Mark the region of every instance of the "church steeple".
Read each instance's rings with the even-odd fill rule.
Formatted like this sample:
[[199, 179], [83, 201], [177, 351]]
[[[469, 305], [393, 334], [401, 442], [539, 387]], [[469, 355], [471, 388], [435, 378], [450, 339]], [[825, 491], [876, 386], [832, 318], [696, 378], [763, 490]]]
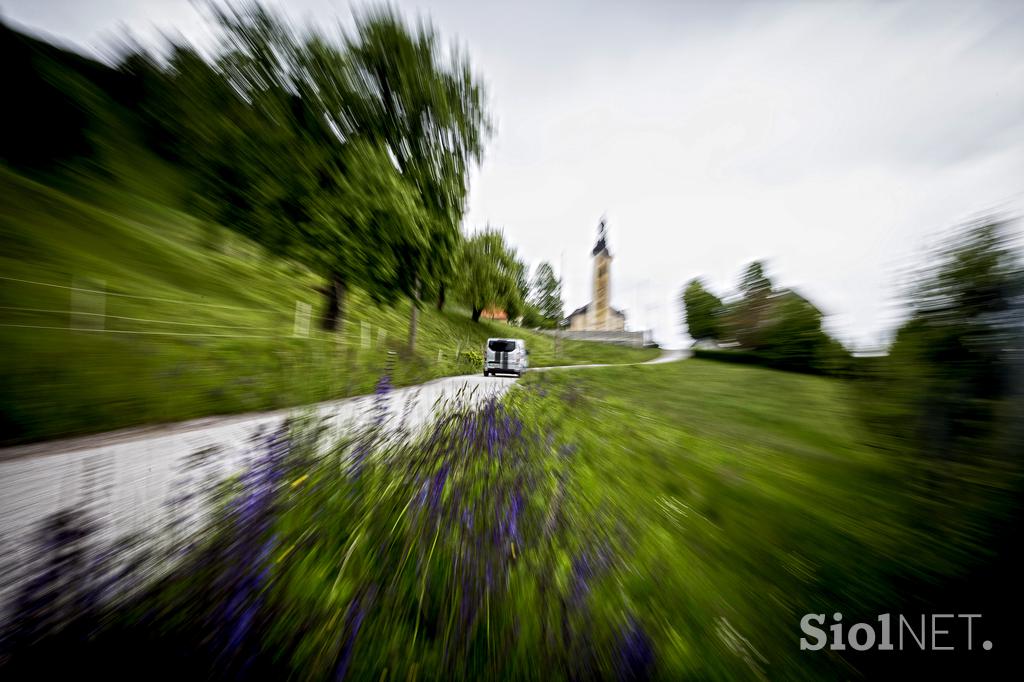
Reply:
[[607, 247], [607, 227], [606, 220], [603, 216], [598, 227], [598, 239], [592, 253], [594, 270], [593, 279], [593, 295], [590, 322], [591, 328], [597, 330], [608, 330], [611, 324], [610, 313], [610, 268], [612, 257]]
[[598, 239], [592, 252], [592, 256], [596, 256], [603, 251], [606, 255], [610, 256], [607, 247], [607, 233], [606, 218], [602, 217], [599, 223], [598, 230]]
[[597, 230], [597, 239], [592, 251], [593, 270], [592, 283], [592, 298], [590, 302], [571, 313], [567, 320], [570, 332], [624, 332], [626, 320], [625, 312], [611, 308], [611, 268], [613, 257], [608, 248], [608, 240], [607, 219], [602, 215]]

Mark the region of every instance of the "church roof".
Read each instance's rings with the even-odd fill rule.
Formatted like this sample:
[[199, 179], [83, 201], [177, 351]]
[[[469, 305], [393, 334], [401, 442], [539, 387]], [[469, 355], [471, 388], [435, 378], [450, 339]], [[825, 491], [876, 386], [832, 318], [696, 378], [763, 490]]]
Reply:
[[575, 310], [566, 317], [571, 318], [579, 314], [586, 313], [589, 308], [589, 304], [580, 307]]
[[596, 256], [602, 253], [610, 258], [611, 255], [607, 247], [607, 232], [606, 221], [604, 217], [602, 217], [598, 227], [598, 239], [592, 251], [592, 256]]
[[[568, 315], [565, 319], [570, 319], [575, 316], [579, 314], [583, 314], [587, 312], [590, 308], [590, 303], [578, 308]], [[610, 306], [609, 309], [614, 313], [622, 317], [625, 317], [625, 312]]]

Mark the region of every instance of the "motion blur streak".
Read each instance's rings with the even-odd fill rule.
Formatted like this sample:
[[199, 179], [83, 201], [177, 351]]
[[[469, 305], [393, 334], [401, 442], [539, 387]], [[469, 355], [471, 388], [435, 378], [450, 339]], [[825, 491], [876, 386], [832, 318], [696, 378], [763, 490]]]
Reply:
[[[428, 19], [409, 21], [391, 6], [362, 9], [344, 31], [326, 22], [299, 26], [263, 6], [212, 4], [210, 49], [173, 39], [160, 49], [125, 41], [106, 64], [10, 27], [0, 27], [1, 54], [16, 96], [0, 139], [0, 679], [679, 680], [989, 677], [1020, 647], [1020, 533], [1024, 428], [1024, 271], [1019, 217], [995, 212], [954, 229], [910, 271], [892, 344], [867, 357], [832, 337], [826, 312], [763, 259], [745, 263], [730, 291], [703, 275], [672, 286], [694, 352], [663, 355], [626, 312], [612, 307], [613, 259], [629, 257], [603, 219], [592, 251], [594, 300], [566, 315], [561, 268], [540, 262], [533, 271], [501, 225], [463, 225], [469, 182], [494, 131], [485, 84], [460, 45], [446, 42]], [[970, 614], [976, 647], [939, 652], [799, 644], [804, 614], [841, 614], [851, 642], [879, 617]], [[522, 379], [487, 376], [486, 339], [515, 352]]]

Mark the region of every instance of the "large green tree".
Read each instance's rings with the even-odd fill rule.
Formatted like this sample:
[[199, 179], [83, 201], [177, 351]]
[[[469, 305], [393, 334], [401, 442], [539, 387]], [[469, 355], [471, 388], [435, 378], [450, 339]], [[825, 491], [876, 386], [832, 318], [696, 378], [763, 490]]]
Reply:
[[555, 275], [553, 267], [547, 262], [541, 262], [534, 273], [532, 284], [532, 303], [538, 310], [541, 316], [549, 322], [556, 324], [564, 317], [564, 305], [561, 295], [561, 282]]
[[700, 279], [696, 278], [688, 283], [682, 294], [682, 303], [684, 318], [688, 332], [694, 340], [720, 340], [723, 336], [723, 329], [725, 308], [722, 300], [709, 291]]
[[767, 277], [763, 263], [756, 260], [748, 265], [741, 276], [739, 288], [742, 299], [731, 304], [728, 319], [729, 335], [743, 347], [749, 349], [756, 349], [761, 346], [763, 334], [769, 320], [771, 304], [770, 298], [774, 288], [771, 280]]
[[489, 308], [500, 308], [509, 314], [510, 319], [523, 309], [524, 302], [519, 277], [522, 267], [513, 250], [507, 245], [501, 232], [492, 228], [487, 228], [465, 240], [460, 251], [458, 265], [460, 274], [456, 290], [460, 299], [470, 307], [473, 321], [479, 321], [482, 312]]
[[[156, 116], [168, 111], [169, 123], [161, 124], [179, 143], [174, 155], [192, 167], [213, 218], [253, 237], [276, 254], [296, 257], [322, 272], [327, 280], [323, 327], [334, 330], [342, 318], [345, 293], [353, 286], [363, 287], [374, 300], [387, 303], [416, 294], [430, 273], [451, 267], [459, 236], [456, 224], [465, 190], [446, 202], [444, 182], [465, 184], [449, 167], [464, 168], [466, 155], [479, 149], [469, 130], [470, 144], [455, 143], [452, 120], [458, 117], [456, 97], [435, 94], [441, 84], [456, 92], [434, 49], [433, 34], [425, 29], [413, 37], [395, 15], [385, 12], [370, 13], [357, 22], [356, 33], [339, 43], [316, 31], [297, 32], [285, 20], [257, 4], [216, 12], [222, 31], [214, 59], [208, 61], [188, 46], [175, 47], [164, 73], [170, 95], [155, 102]], [[147, 64], [139, 58], [125, 62], [138, 70]]]
[[527, 311], [530, 291], [529, 269], [525, 262], [520, 258], [514, 247], [508, 247], [509, 252], [512, 263], [511, 268], [515, 285], [516, 295], [509, 298], [506, 305], [509, 321], [518, 320], [524, 316]]
[[825, 371], [829, 353], [834, 352], [834, 343], [822, 328], [822, 314], [814, 305], [798, 294], [790, 290], [785, 290], [772, 297], [766, 318], [763, 322], [763, 328], [758, 335], [760, 354], [776, 367], [801, 371]]
[[754, 261], [747, 265], [741, 277], [740, 286], [740, 290], [744, 297], [749, 299], [770, 294], [772, 290], [772, 283], [765, 273], [765, 269], [764, 264], [760, 261]]
[[950, 239], [935, 255], [909, 294], [910, 318], [900, 329], [883, 366], [888, 386], [885, 394], [892, 402], [888, 432], [910, 443], [923, 457], [968, 460], [1016, 456], [1012, 442], [1024, 435], [1022, 431], [1024, 360], [1020, 350], [1024, 336], [1024, 271], [1019, 244], [1015, 243], [1008, 223], [991, 218], [966, 227]]
[[273, 251], [299, 258], [324, 274], [326, 303], [322, 318], [324, 329], [335, 330], [343, 317], [345, 295], [353, 285], [363, 287], [375, 301], [390, 302], [402, 294], [405, 253], [422, 245], [418, 200], [384, 150], [337, 124], [346, 120], [346, 110], [354, 100], [349, 86], [344, 49], [316, 34], [298, 35], [288, 24], [262, 7], [252, 6], [244, 10], [226, 10], [219, 15], [225, 34], [225, 46], [216, 63], [232, 89], [249, 105], [237, 125], [245, 135], [245, 141], [236, 140], [235, 163], [242, 181], [241, 195], [228, 203], [241, 212], [246, 229]]
[[414, 300], [409, 343], [414, 346], [419, 302], [423, 296], [434, 296], [442, 304], [446, 285], [452, 281], [471, 164], [479, 161], [490, 127], [481, 86], [462, 51], [442, 46], [433, 27], [424, 21], [410, 28], [392, 8], [371, 9], [357, 15], [354, 30], [338, 41], [319, 31], [296, 30], [277, 14], [257, 4], [214, 10], [221, 30], [211, 59], [187, 45], [176, 45], [164, 64], [138, 51], [123, 60], [123, 70], [135, 74], [150, 128], [163, 151], [192, 170], [201, 207], [214, 219], [252, 237], [274, 253], [296, 257], [319, 269], [327, 278], [324, 326], [334, 330], [342, 316], [344, 293], [352, 286], [364, 287], [374, 300], [390, 302], [404, 296]]
[[397, 172], [384, 150], [358, 139], [346, 145], [342, 162], [332, 169], [334, 175], [328, 183], [329, 191], [310, 195], [307, 211], [310, 219], [300, 224], [304, 260], [322, 272], [328, 279], [328, 303], [324, 317], [324, 326], [333, 329], [342, 317], [345, 296], [350, 286], [361, 286], [377, 304], [392, 304], [401, 296], [404, 273], [409, 266], [408, 255], [422, 250], [426, 238], [422, 229], [422, 208], [418, 196]]
[[377, 8], [357, 16], [355, 33], [348, 40], [350, 83], [356, 95], [349, 110], [354, 131], [385, 147], [400, 173], [417, 191], [424, 209], [422, 225], [426, 239], [421, 250], [409, 254], [408, 265], [400, 286], [413, 300], [413, 315], [410, 325], [410, 345], [414, 347], [419, 303], [423, 295], [434, 295], [441, 304], [452, 277], [461, 234], [459, 228], [464, 209], [471, 164], [479, 161], [490, 125], [485, 108], [483, 87], [465, 55], [454, 46], [444, 50], [432, 25], [423, 21], [411, 30], [392, 8]]

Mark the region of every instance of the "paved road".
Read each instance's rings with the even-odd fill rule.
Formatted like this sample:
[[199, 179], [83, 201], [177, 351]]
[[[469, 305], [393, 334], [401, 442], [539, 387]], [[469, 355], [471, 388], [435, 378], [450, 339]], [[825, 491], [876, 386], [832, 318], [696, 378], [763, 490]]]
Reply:
[[[154, 427], [137, 428], [92, 436], [0, 449], [0, 605], [4, 600], [5, 584], [10, 587], [30, 546], [28, 540], [41, 521], [60, 510], [88, 508], [109, 536], [115, 537], [156, 528], [168, 521], [169, 499], [199, 484], [195, 453], [214, 447], [215, 454], [204, 459], [202, 477], [219, 479], [241, 469], [251, 454], [251, 440], [262, 431], [277, 427], [294, 409], [271, 412], [202, 419]], [[403, 420], [411, 429], [429, 420], [436, 403], [462, 394], [477, 402], [502, 394], [515, 384], [515, 378], [474, 375], [440, 378], [419, 386], [394, 389], [388, 396], [389, 424]], [[338, 432], [371, 419], [372, 395], [321, 403], [308, 409], [327, 420], [328, 427]], [[681, 351], [667, 351], [653, 363], [673, 361], [684, 356]]]

